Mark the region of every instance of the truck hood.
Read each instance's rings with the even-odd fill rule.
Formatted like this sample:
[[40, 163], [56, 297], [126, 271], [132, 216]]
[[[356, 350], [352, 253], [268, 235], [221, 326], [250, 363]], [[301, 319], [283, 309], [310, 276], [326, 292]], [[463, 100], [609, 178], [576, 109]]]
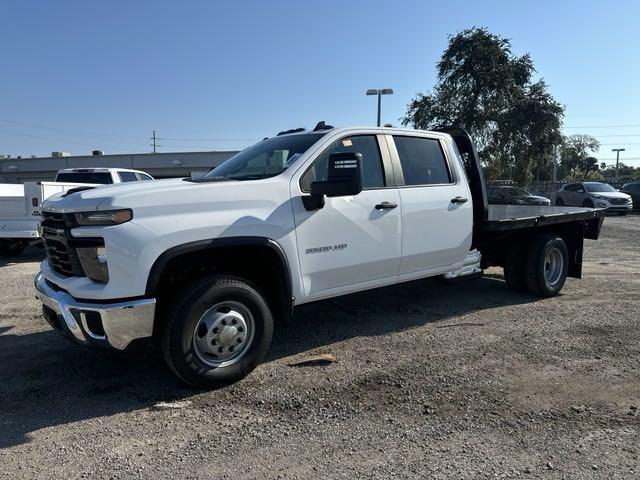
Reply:
[[[138, 182], [133, 182], [101, 186], [87, 190], [75, 192], [68, 195], [58, 194], [48, 198], [41, 206], [45, 209], [62, 213], [84, 211], [107, 210], [126, 208], [142, 211], [152, 209], [157, 211], [182, 209], [187, 210], [191, 207], [208, 205], [210, 209], [213, 203], [223, 203], [239, 197], [246, 201], [251, 201], [252, 197], [257, 200], [264, 197], [256, 187], [267, 187], [274, 182], [276, 177], [268, 179], [249, 181], [192, 182], [181, 179], [172, 179]], [[283, 183], [281, 178], [278, 182]]]

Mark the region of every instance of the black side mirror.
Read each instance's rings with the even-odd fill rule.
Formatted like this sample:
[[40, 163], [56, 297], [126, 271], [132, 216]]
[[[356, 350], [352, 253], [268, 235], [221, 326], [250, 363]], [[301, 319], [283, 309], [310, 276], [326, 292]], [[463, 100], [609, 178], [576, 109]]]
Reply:
[[326, 181], [317, 181], [311, 183], [311, 195], [303, 198], [304, 207], [308, 210], [315, 210], [324, 206], [324, 196], [333, 197], [357, 195], [362, 191], [362, 179], [361, 172], [362, 154], [350, 152], [348, 153], [335, 153], [330, 155], [328, 162], [328, 175]]

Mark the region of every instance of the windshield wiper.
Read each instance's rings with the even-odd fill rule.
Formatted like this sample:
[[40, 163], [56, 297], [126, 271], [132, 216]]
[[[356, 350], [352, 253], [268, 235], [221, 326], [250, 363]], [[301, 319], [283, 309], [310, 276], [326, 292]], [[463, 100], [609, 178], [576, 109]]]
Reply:
[[274, 175], [256, 174], [251, 174], [249, 175], [244, 175], [232, 176], [226, 177], [233, 180], [252, 180], [268, 178]]
[[182, 179], [185, 181], [196, 183], [216, 182], [227, 181], [225, 180], [230, 180], [230, 177], [217, 176], [215, 177], [208, 177], [204, 176], [199, 178], [194, 179], [189, 177]]

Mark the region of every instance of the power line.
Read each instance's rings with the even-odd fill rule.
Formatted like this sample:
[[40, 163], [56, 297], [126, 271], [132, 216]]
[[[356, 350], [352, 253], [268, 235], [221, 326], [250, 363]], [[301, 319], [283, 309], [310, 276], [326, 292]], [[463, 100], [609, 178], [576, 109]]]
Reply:
[[640, 133], [637, 133], [633, 134], [609, 134], [593, 135], [589, 135], [597, 138], [614, 137], [640, 137]]
[[611, 125], [594, 125], [572, 126], [564, 126], [564, 128], [573, 129], [580, 129], [585, 128], [583, 129], [596, 128], [631, 128], [640, 127], [640, 124], [617, 125], [609, 124]]
[[198, 142], [214, 142], [218, 141], [222, 142], [241, 141], [255, 141], [258, 137], [248, 138], [191, 138], [169, 137], [158, 137], [159, 140], [171, 141]]
[[130, 139], [139, 139], [140, 136], [125, 135], [117, 134], [111, 134], [97, 133], [89, 131], [77, 131], [33, 124], [14, 120], [1, 119], [1, 122], [21, 127], [51, 131], [70, 134], [77, 136], [104, 138], [108, 138], [110, 139], [116, 137]]

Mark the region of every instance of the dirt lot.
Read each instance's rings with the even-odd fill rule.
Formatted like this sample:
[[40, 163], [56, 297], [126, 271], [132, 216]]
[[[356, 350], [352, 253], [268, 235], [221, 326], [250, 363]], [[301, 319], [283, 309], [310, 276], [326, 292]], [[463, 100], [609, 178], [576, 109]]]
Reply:
[[[606, 218], [601, 240], [586, 244], [584, 280], [569, 280], [560, 297], [542, 301], [507, 291], [500, 270], [489, 271], [485, 278], [459, 285], [443, 285], [429, 279], [299, 308], [292, 324], [279, 327], [268, 360], [245, 381], [218, 391], [196, 392], [180, 386], [151, 348], [144, 347], [124, 356], [100, 354], [72, 345], [49, 329], [40, 317], [31, 282], [37, 270], [40, 252], [33, 248], [22, 258], [0, 264], [0, 477], [13, 478], [515, 478], [640, 478], [640, 216]], [[290, 367], [291, 362], [316, 353], [333, 353], [339, 361], [326, 366]], [[171, 402], [174, 408], [158, 407], [158, 402]]]

